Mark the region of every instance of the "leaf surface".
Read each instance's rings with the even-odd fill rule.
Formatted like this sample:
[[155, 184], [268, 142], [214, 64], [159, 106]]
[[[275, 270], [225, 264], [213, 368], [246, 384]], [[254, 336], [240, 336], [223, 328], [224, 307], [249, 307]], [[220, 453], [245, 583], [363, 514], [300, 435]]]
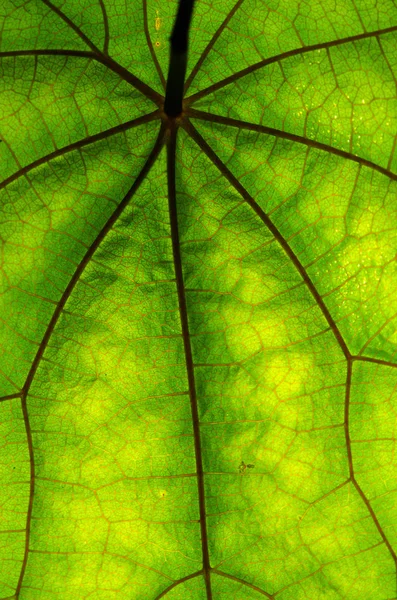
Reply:
[[102, 0], [4, 0], [0, 11], [0, 265], [0, 600], [260, 600], [396, 600], [397, 528], [396, 475], [397, 257], [397, 6], [392, 0], [295, 3], [255, 0], [196, 2], [193, 14], [182, 117], [170, 121], [163, 111], [170, 36], [177, 8], [177, 2]]

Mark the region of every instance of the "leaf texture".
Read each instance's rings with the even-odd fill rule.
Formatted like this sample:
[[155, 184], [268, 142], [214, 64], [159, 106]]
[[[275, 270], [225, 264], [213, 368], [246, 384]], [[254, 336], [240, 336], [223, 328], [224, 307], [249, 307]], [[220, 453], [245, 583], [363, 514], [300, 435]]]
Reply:
[[393, 0], [290, 3], [286, 0], [196, 0], [192, 22], [183, 114], [173, 121], [163, 111], [170, 36], [177, 8], [177, 2], [102, 0], [3, 0], [0, 12], [0, 224], [0, 600], [364, 600], [397, 600], [396, 396], [397, 382], [397, 6]]

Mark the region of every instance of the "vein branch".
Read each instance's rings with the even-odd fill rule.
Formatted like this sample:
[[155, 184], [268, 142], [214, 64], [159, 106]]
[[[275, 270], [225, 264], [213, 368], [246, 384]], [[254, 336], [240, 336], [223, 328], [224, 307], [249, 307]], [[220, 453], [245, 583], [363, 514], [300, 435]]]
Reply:
[[[82, 31], [74, 22], [49, 0], [41, 0], [44, 4], [59, 16], [81, 39], [93, 52], [97, 60], [116, 73], [154, 102], [160, 107], [162, 102], [162, 96], [148, 85], [141, 80], [112, 58], [100, 50]], [[107, 49], [106, 42], [106, 24], [105, 27], [105, 46]]]
[[279, 243], [296, 268], [323, 314], [329, 325], [345, 357], [349, 359], [351, 355], [349, 349], [327, 307], [312, 281], [306, 270], [286, 240], [281, 233], [273, 223], [269, 217], [255, 201], [232, 173], [211, 148], [192, 124], [188, 118], [181, 124], [187, 132], [195, 141], [203, 151], [229, 182], [251, 207], [261, 219]]
[[222, 88], [259, 69], [276, 62], [281, 61], [293, 56], [300, 55], [317, 50], [329, 48], [369, 38], [378, 36], [397, 31], [397, 25], [392, 27], [381, 29], [371, 32], [367, 32], [353, 36], [316, 44], [291, 50], [260, 61], [243, 69], [200, 91], [185, 99], [185, 106], [190, 105], [200, 99]]
[[185, 95], [191, 84], [211, 50], [222, 33], [225, 29], [232, 18], [245, 0], [238, 0], [234, 7], [228, 13], [226, 17], [223, 22], [213, 36], [208, 44], [194, 67], [185, 83], [184, 90]]
[[104, 31], [104, 43], [103, 52], [104, 54], [108, 54], [109, 41], [109, 23], [105, 5], [103, 1], [104, 0], [99, 0], [99, 2], [103, 17]]
[[154, 600], [159, 600], [168, 594], [171, 589], [172, 589], [184, 582], [188, 580], [196, 577], [202, 574], [204, 570], [200, 570], [196, 572], [184, 577], [179, 579], [173, 583], [164, 590], [158, 595], [156, 597]]
[[49, 55], [60, 56], [81, 57], [95, 59], [96, 55], [91, 51], [87, 51], [67, 49], [30, 49], [28, 50], [24, 50], [6, 51], [0, 52], [0, 58], [18, 56], [32, 56]]
[[211, 570], [221, 576], [231, 579], [252, 589], [265, 596], [271, 600], [274, 600], [274, 596], [266, 592], [257, 586], [253, 584], [251, 584], [244, 580], [240, 578], [230, 574], [224, 572], [215, 568]]
[[211, 122], [218, 123], [265, 134], [299, 143], [308, 147], [313, 148], [339, 156], [347, 160], [349, 160], [377, 171], [386, 176], [392, 180], [397, 180], [397, 174], [371, 161], [361, 157], [327, 144], [302, 136], [266, 126], [260, 125], [237, 119], [217, 115], [189, 107], [186, 111], [187, 116], [196, 118]]
[[32, 436], [27, 405], [27, 396], [32, 383], [49, 341], [65, 305], [91, 258], [109, 231], [113, 226], [147, 175], [158, 155], [164, 143], [164, 134], [165, 128], [162, 124], [154, 147], [134, 183], [93, 242], [80, 263], [63, 293], [50, 320], [24, 384], [22, 396], [22, 408], [29, 450], [30, 468], [30, 487], [29, 502], [27, 514], [26, 530], [25, 551], [16, 593], [18, 598], [23, 581], [28, 559], [35, 481], [35, 469]]
[[81, 39], [85, 44], [89, 46], [94, 53], [99, 54], [102, 52], [99, 49], [82, 31], [72, 20], [55, 5], [49, 0], [41, 0], [48, 8], [59, 16]]
[[367, 362], [369, 362], [386, 366], [394, 368], [397, 368], [397, 363], [394, 363], [390, 361], [359, 355], [355, 355], [357, 356], [352, 356], [352, 360], [362, 361]]
[[50, 322], [46, 330], [29, 372], [22, 393], [27, 394], [47, 345], [62, 311], [66, 303], [85, 268], [102, 241], [113, 226], [135, 193], [150, 170], [162, 147], [164, 142], [164, 136], [165, 126], [162, 124], [155, 144], [145, 164], [138, 175], [134, 183], [118, 206], [112, 214], [88, 249], [78, 266], [57, 305]]
[[345, 409], [345, 418], [344, 422], [345, 426], [345, 434], [348, 459], [350, 475], [350, 479], [364, 503], [377, 529], [389, 551], [394, 561], [397, 570], [397, 556], [386, 535], [366, 495], [361, 487], [355, 477], [353, 463], [350, 434], [349, 425], [349, 416], [350, 400], [352, 376], [353, 361], [351, 358], [347, 363], [347, 377], [346, 386]]
[[271, 64], [288, 58], [316, 50], [320, 50], [354, 42], [368, 38], [391, 33], [397, 30], [397, 24], [393, 27], [388, 27], [384, 29], [362, 33], [337, 40], [315, 44], [301, 48], [296, 48], [287, 52], [266, 58], [227, 77], [194, 94], [185, 100], [185, 105], [187, 106], [209, 94], [213, 93], [245, 76]]
[[345, 438], [347, 453], [350, 479], [353, 483], [354, 479], [354, 476], [352, 454], [351, 445], [349, 423], [350, 394], [351, 392], [352, 366], [352, 360], [347, 360], [347, 367], [346, 387], [345, 396], [344, 419], [344, 424]]
[[35, 460], [33, 446], [32, 434], [28, 412], [27, 405], [27, 393], [24, 391], [21, 398], [21, 405], [27, 441], [30, 467], [29, 488], [29, 496], [27, 513], [26, 518], [25, 543], [24, 553], [19, 577], [15, 593], [15, 597], [18, 598], [20, 593], [26, 569], [29, 553], [31, 527], [31, 523], [33, 507], [33, 501], [35, 489]]
[[17, 179], [25, 175], [35, 168], [50, 162], [53, 159], [84, 147], [117, 134], [121, 132], [148, 122], [157, 118], [159, 114], [159, 110], [157, 109], [151, 113], [116, 126], [99, 133], [77, 141], [44, 156], [23, 167], [11, 175], [0, 183], [0, 190], [4, 188]]
[[0, 397], [0, 402], [1, 402], [13, 399], [20, 398], [21, 398], [22, 393], [20, 391], [19, 393], [11, 394], [4, 396]]
[[212, 594], [210, 576], [210, 567], [206, 518], [204, 479], [198, 410], [192, 353], [189, 330], [185, 292], [183, 277], [176, 203], [176, 142], [177, 128], [172, 128], [170, 137], [167, 144], [168, 197], [173, 254], [179, 307], [187, 373], [193, 427], [196, 465], [200, 522], [204, 576], [207, 594], [207, 600], [212, 600]]
[[166, 86], [166, 81], [160, 65], [153, 47], [152, 41], [149, 32], [148, 22], [147, 7], [147, 0], [143, 0], [144, 31], [146, 39], [151, 56], [156, 69], [165, 92]]

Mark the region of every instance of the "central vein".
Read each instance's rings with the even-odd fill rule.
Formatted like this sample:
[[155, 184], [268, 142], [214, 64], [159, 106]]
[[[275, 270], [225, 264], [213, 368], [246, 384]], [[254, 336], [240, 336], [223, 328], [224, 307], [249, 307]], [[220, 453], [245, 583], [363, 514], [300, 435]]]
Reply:
[[170, 117], [176, 117], [182, 113], [182, 105], [184, 85], [187, 63], [188, 38], [190, 25], [193, 11], [194, 0], [179, 0], [178, 10], [173, 30], [170, 39], [170, 61], [166, 87], [166, 93], [164, 107], [165, 114]]

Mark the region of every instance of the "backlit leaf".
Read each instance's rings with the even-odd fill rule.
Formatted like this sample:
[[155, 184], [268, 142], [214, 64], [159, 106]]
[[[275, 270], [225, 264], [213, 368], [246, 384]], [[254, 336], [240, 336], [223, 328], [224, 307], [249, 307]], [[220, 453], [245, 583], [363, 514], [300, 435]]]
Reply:
[[333, 600], [397, 600], [397, 502], [396, 489], [397, 390], [397, 6], [395, 0], [317, 0], [297, 3], [286, 0], [197, 0], [193, 11], [182, 115], [171, 120], [163, 109], [176, 0], [1, 0], [0, 19], [0, 600]]

